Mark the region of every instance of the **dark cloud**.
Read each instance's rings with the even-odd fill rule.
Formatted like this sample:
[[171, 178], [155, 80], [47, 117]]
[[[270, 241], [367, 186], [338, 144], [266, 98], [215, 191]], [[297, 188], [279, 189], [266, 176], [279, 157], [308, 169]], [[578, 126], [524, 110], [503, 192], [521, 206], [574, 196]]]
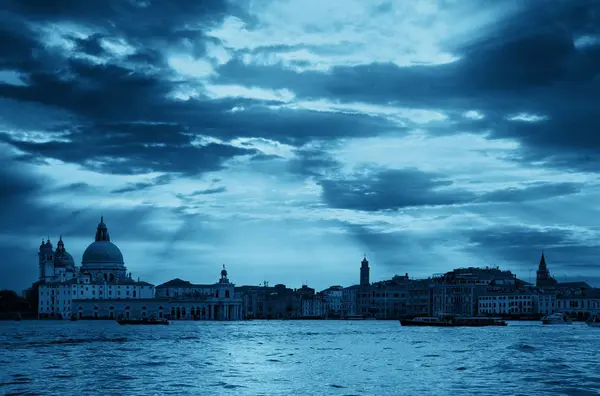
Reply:
[[210, 188], [196, 191], [194, 191], [191, 195], [190, 193], [191, 196], [204, 195], [209, 195], [222, 193], [227, 191], [227, 188], [223, 186], [219, 187]]
[[162, 175], [154, 178], [148, 182], [144, 182], [130, 183], [123, 187], [110, 191], [114, 194], [119, 194], [138, 191], [148, 189], [152, 187], [157, 186], [168, 184], [169, 182], [173, 180], [173, 176], [169, 174], [165, 174], [167, 175]]
[[415, 169], [400, 169], [398, 170], [385, 170], [364, 175], [358, 178], [346, 180], [336, 180], [326, 179], [319, 181], [322, 188], [322, 198], [330, 207], [347, 209], [371, 211], [395, 209], [413, 206], [442, 205], [450, 205], [472, 200], [473, 195], [461, 190], [444, 190], [443, 187], [450, 187], [453, 183], [441, 175], [425, 172]]
[[[248, 65], [236, 58], [218, 70], [223, 81], [235, 80], [254, 86], [290, 89], [303, 98], [332, 98], [344, 102], [358, 101], [421, 108], [435, 108], [456, 116], [453, 123], [444, 123], [439, 129], [433, 128], [432, 133], [478, 132], [493, 138], [513, 138], [523, 143], [518, 161], [535, 162], [544, 161], [556, 166], [573, 169], [600, 170], [600, 160], [593, 154], [600, 149], [600, 139], [595, 129], [598, 124], [596, 106], [600, 99], [600, 42], [591, 40], [587, 46], [576, 45], [583, 35], [598, 36], [600, 32], [600, 1], [591, 0], [575, 2], [559, 2], [550, 7], [534, 2], [506, 21], [496, 25], [488, 35], [451, 48], [461, 59], [450, 64], [404, 67], [379, 63], [349, 67], [336, 67], [328, 73], [309, 71], [299, 73], [276, 66]], [[515, 122], [507, 119], [519, 113], [529, 113], [548, 117], [546, 122]], [[485, 115], [484, 120], [469, 120], [462, 117], [463, 112], [476, 109]]]
[[475, 193], [466, 189], [453, 187], [453, 183], [446, 175], [424, 172], [414, 168], [400, 169], [372, 169], [366, 168], [364, 174], [359, 174], [349, 179], [322, 179], [319, 183], [322, 188], [322, 198], [329, 207], [336, 208], [367, 211], [392, 210], [410, 207], [468, 204], [501, 203], [533, 201], [548, 199], [560, 196], [574, 194], [581, 191], [583, 184], [566, 182], [558, 183], [533, 183], [521, 188], [512, 188], [500, 189], [485, 193]]
[[289, 172], [303, 176], [309, 176], [321, 178], [325, 176], [326, 172], [339, 170], [342, 165], [340, 162], [333, 158], [333, 156], [327, 152], [327, 146], [320, 145], [322, 147], [317, 147], [301, 148], [294, 151], [295, 156], [287, 162]]
[[479, 202], [519, 202], [541, 200], [547, 199], [560, 196], [575, 194], [580, 192], [585, 185], [581, 183], [563, 182], [559, 183], [534, 183], [523, 188], [510, 188], [497, 190], [480, 195], [476, 201]]
[[575, 276], [569, 280], [583, 279], [589, 275], [597, 274], [600, 269], [600, 264], [597, 259], [600, 250], [600, 246], [592, 243], [576, 230], [565, 228], [539, 228], [511, 226], [498, 226], [486, 229], [476, 229], [465, 233], [470, 243], [466, 249], [479, 255], [491, 257], [501, 266], [509, 264], [518, 265], [522, 272], [529, 270], [535, 271], [539, 263], [541, 252], [545, 254], [547, 263], [552, 273], [562, 281], [566, 281], [566, 275]]
[[186, 133], [185, 129], [178, 125], [169, 124], [133, 123], [99, 125], [88, 128], [78, 128], [67, 132], [60, 141], [38, 142], [17, 140], [6, 134], [0, 134], [0, 139], [29, 154], [42, 158], [53, 158], [69, 163], [80, 164], [90, 169], [108, 173], [125, 174], [136, 174], [156, 171], [195, 174], [220, 169], [225, 161], [235, 156], [256, 154], [256, 149], [244, 149], [224, 144], [212, 143], [197, 145], [193, 143], [193, 137]]
[[88, 191], [92, 189], [92, 188], [88, 183], [82, 182], [77, 182], [75, 183], [71, 183], [54, 189], [55, 192], [65, 192], [76, 193]]

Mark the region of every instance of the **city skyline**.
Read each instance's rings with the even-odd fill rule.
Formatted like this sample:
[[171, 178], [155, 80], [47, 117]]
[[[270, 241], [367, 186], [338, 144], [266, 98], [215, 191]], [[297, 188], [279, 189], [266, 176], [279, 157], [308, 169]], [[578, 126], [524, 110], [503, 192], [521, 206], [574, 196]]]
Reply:
[[498, 266], [528, 280], [544, 250], [550, 270], [557, 278], [600, 284], [598, 209], [600, 168], [597, 105], [600, 101], [600, 26], [597, 1], [557, 2], [551, 9], [538, 0], [526, 3], [465, 1], [367, 2], [268, 1], [262, 2], [123, 1], [91, 2], [8, 0], [2, 14], [0, 72], [0, 190], [0, 247], [7, 255], [0, 265], [0, 288], [25, 289], [36, 279], [38, 241], [49, 236], [55, 245], [60, 234], [77, 265], [103, 214], [131, 272], [156, 285], [175, 276], [192, 281], [211, 280], [224, 263], [235, 284], [282, 283], [295, 288], [305, 282], [318, 289], [358, 283], [358, 269], [364, 252], [371, 261], [371, 280], [387, 279], [396, 274], [422, 278], [459, 267]]

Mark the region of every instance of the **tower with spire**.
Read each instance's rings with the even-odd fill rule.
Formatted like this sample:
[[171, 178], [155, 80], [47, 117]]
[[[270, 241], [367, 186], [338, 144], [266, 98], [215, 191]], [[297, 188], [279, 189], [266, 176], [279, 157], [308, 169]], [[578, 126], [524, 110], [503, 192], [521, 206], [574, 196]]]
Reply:
[[39, 281], [45, 281], [51, 279], [54, 275], [54, 257], [53, 247], [48, 236], [48, 238], [45, 243], [43, 239], [38, 252], [39, 264]]
[[549, 287], [556, 285], [557, 281], [551, 276], [546, 263], [545, 258], [543, 250], [542, 253], [538, 268], [536, 275], [536, 287], [540, 288]]
[[361, 261], [360, 274], [360, 285], [361, 287], [365, 287], [370, 285], [370, 270], [369, 263], [367, 259], [365, 253], [363, 260]]

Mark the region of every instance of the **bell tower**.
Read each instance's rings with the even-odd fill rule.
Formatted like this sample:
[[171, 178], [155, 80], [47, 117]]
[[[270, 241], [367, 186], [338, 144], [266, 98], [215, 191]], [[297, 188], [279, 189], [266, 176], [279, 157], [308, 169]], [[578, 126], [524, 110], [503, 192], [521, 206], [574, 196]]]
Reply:
[[361, 260], [360, 275], [360, 286], [364, 287], [365, 286], [369, 286], [370, 284], [370, 270], [369, 263], [365, 255], [362, 261]]
[[545, 256], [543, 252], [542, 253], [540, 261], [536, 275], [536, 287], [547, 287], [554, 286], [557, 282], [550, 274], [545, 260]]
[[48, 280], [54, 277], [54, 256], [53, 247], [48, 237], [46, 242], [42, 241], [38, 254], [39, 268], [39, 280], [44, 281]]

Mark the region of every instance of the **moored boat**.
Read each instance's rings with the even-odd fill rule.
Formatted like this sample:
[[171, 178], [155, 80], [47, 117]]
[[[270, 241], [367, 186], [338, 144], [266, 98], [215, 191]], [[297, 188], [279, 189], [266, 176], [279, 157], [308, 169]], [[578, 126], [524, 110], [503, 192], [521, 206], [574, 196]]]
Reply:
[[471, 317], [458, 317], [450, 315], [440, 315], [437, 317], [418, 317], [414, 319], [400, 319], [401, 326], [414, 326], [437, 327], [476, 327], [499, 326], [507, 326], [507, 322], [502, 320], [493, 318]]
[[590, 327], [600, 327], [600, 314], [597, 314], [593, 316], [585, 323]]
[[167, 325], [169, 324], [168, 320], [167, 320], [163, 318], [159, 319], [153, 318], [147, 319], [149, 318], [143, 318], [141, 319], [117, 319], [117, 323], [121, 325]]
[[344, 320], [366, 320], [364, 319], [366, 318], [361, 315], [347, 315], [342, 318]]
[[549, 315], [542, 318], [542, 324], [545, 325], [549, 325], [566, 324], [571, 325], [573, 320], [564, 313], [555, 313], [550, 315]]

